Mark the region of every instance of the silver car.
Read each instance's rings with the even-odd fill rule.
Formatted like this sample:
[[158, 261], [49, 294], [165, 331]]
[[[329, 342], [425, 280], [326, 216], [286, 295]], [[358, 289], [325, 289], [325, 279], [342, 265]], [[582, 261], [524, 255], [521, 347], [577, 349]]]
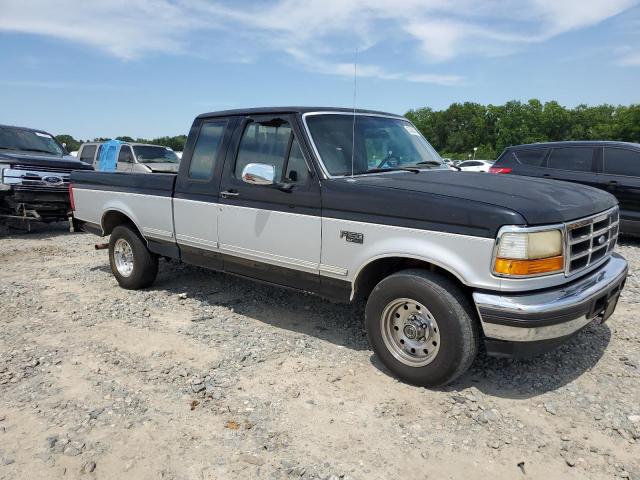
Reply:
[[[137, 143], [122, 143], [119, 147], [117, 154], [117, 171], [141, 173], [177, 173], [179, 168], [180, 160], [174, 151], [168, 147], [157, 145]], [[103, 143], [101, 142], [89, 142], [81, 145], [77, 155], [79, 159], [97, 168]]]

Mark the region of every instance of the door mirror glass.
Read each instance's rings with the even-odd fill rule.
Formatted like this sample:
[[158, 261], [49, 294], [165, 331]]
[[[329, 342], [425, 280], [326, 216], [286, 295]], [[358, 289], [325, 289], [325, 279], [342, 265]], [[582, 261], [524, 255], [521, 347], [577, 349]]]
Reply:
[[242, 169], [242, 180], [247, 183], [258, 185], [273, 185], [275, 181], [275, 167], [271, 165], [259, 163], [249, 163]]

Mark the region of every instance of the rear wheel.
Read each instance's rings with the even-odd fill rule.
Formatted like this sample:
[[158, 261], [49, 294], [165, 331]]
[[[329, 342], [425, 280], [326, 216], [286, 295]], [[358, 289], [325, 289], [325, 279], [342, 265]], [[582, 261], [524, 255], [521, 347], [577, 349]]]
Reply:
[[479, 341], [478, 325], [472, 305], [455, 282], [440, 274], [423, 270], [406, 270], [394, 274], [382, 280], [373, 290], [368, 300], [365, 313], [367, 332], [372, 348], [385, 366], [401, 379], [409, 383], [424, 386], [437, 386], [449, 383], [467, 370], [477, 354]]
[[140, 289], [150, 286], [156, 278], [158, 269], [158, 257], [149, 251], [141, 237], [130, 227], [126, 225], [119, 225], [112, 231], [109, 243], [109, 255], [111, 270], [120, 286], [126, 289]]

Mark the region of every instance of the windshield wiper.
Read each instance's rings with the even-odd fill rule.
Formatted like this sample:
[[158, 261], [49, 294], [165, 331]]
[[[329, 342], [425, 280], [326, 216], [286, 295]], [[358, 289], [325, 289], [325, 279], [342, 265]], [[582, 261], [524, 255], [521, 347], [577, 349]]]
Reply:
[[61, 155], [58, 153], [42, 149], [30, 148], [17, 148], [14, 150], [32, 152], [45, 153], [53, 155]]
[[430, 165], [439, 166], [443, 165], [442, 163], [434, 160], [430, 160], [426, 161], [422, 161], [418, 162], [415, 164], [413, 165]]
[[367, 173], [377, 173], [391, 171], [408, 171], [412, 173], [420, 173], [420, 169], [418, 168], [412, 167], [406, 166], [408, 167], [396, 167], [376, 168], [368, 169], [368, 170], [364, 172], [360, 172], [360, 174]]

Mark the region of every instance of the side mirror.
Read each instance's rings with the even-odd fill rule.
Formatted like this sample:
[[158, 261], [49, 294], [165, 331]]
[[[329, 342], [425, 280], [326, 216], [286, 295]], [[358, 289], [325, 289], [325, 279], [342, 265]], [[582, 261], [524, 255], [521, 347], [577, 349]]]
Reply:
[[273, 185], [275, 181], [275, 167], [272, 165], [257, 163], [249, 163], [243, 168], [242, 175], [242, 180], [247, 183], [258, 185]]

